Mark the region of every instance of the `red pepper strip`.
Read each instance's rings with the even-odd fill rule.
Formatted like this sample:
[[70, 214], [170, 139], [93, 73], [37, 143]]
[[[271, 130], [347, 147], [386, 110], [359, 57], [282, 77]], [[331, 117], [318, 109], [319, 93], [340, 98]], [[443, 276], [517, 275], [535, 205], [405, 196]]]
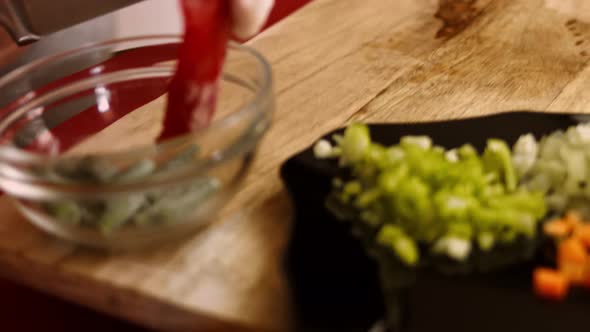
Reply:
[[206, 127], [212, 119], [216, 104], [217, 90], [217, 85], [225, 56], [227, 43], [230, 37], [230, 8], [227, 0], [181, 0], [185, 21], [185, 31], [184, 42], [180, 47], [176, 74], [171, 81], [163, 127], [159, 141]]

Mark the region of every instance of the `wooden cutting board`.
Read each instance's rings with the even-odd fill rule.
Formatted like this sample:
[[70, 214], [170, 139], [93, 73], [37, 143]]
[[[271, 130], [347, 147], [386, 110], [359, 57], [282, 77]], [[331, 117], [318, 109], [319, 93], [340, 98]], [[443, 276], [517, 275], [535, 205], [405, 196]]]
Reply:
[[[41, 234], [21, 218], [6, 198], [0, 199], [0, 272], [5, 276], [42, 290], [151, 327], [177, 331], [236, 330], [221, 321], [228, 321], [285, 332], [289, 320], [288, 288], [282, 277], [280, 262], [291, 220], [290, 204], [278, 178], [278, 166], [290, 156], [306, 147], [323, 134], [352, 121], [393, 122], [455, 118], [520, 109], [585, 112], [590, 104], [590, 94], [585, 90], [590, 82], [590, 3], [584, 0], [441, 0], [316, 0], [249, 43], [271, 60], [275, 74], [277, 108], [274, 125], [260, 147], [260, 152], [240, 191], [211, 228], [187, 241], [155, 251], [118, 256], [109, 256], [77, 249]], [[118, 121], [117, 126], [126, 140], [158, 125], [156, 102]]]

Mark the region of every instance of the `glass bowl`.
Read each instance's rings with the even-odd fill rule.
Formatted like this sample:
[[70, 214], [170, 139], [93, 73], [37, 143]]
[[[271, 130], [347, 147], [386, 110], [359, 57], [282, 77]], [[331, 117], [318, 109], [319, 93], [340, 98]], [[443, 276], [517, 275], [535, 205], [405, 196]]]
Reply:
[[211, 222], [218, 211], [232, 196], [248, 169], [259, 142], [270, 126], [274, 105], [271, 69], [263, 57], [251, 48], [230, 43], [219, 88], [217, 111], [211, 125], [205, 129], [161, 142], [155, 140], [160, 132], [167, 84], [174, 73], [176, 49], [181, 41], [181, 36], [148, 36], [97, 43], [28, 64], [0, 78], [0, 89], [11, 93], [13, 97], [0, 108], [0, 189], [13, 199], [18, 208], [32, 223], [48, 233], [81, 245], [112, 250], [126, 250], [148, 247], [188, 236]]

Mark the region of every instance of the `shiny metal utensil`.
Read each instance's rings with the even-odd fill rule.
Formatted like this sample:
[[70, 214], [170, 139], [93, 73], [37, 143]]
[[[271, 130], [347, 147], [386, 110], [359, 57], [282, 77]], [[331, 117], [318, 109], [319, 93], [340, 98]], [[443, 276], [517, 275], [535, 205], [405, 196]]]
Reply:
[[0, 22], [9, 33], [18, 45], [27, 45], [40, 39], [41, 37], [64, 29], [139, 2], [143, 0], [55, 0], [51, 1], [45, 0], [0, 0]]

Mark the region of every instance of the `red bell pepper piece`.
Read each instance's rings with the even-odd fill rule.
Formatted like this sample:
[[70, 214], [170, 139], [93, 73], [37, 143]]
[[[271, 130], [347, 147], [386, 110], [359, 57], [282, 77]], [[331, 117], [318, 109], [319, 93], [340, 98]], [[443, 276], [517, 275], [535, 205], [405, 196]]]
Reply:
[[159, 140], [166, 139], [206, 127], [210, 122], [215, 111], [218, 83], [225, 57], [227, 44], [230, 37], [230, 8], [227, 0], [181, 0], [181, 5], [185, 20], [185, 33], [184, 40], [179, 50], [177, 70], [170, 84], [167, 105], [163, 127]]

